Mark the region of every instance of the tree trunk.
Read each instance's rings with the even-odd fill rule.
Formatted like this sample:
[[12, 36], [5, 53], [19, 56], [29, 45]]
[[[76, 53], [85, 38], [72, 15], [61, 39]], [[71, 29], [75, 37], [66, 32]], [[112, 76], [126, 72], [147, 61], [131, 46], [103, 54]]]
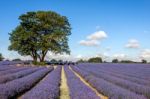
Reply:
[[45, 57], [47, 53], [47, 51], [42, 51], [42, 54], [40, 58], [40, 62], [44, 62]]
[[37, 54], [35, 50], [33, 50], [31, 54], [32, 57], [34, 62], [38, 62], [37, 61], [38, 57], [37, 59]]
[[35, 62], [37, 62], [37, 57], [35, 55], [33, 58], [34, 63]]

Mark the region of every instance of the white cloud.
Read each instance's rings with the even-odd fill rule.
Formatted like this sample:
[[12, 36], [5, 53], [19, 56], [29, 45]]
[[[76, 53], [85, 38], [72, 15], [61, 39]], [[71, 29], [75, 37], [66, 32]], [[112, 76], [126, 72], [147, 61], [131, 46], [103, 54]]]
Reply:
[[81, 59], [83, 56], [79, 54], [79, 55], [76, 56], [77, 59]]
[[139, 48], [140, 46], [139, 42], [137, 41], [139, 40], [134, 39], [130, 39], [126, 45], [124, 46], [127, 48]]
[[120, 60], [124, 59], [128, 56], [125, 54], [121, 53], [119, 54], [115, 54], [114, 53], [113, 58], [116, 58]]
[[107, 34], [103, 31], [98, 31], [94, 33], [88, 36], [87, 35], [87, 40], [82, 40], [78, 43], [81, 45], [86, 46], [99, 46], [100, 42], [100, 40], [107, 38]]
[[103, 31], [98, 31], [94, 33], [88, 36], [87, 35], [87, 39], [92, 40], [101, 40], [107, 38], [107, 34]]
[[140, 58], [145, 59], [150, 59], [150, 49], [145, 49], [143, 50], [142, 50], [140, 54]]
[[32, 60], [32, 57], [28, 56], [20, 56], [19, 58], [22, 60]]
[[56, 59], [57, 60], [71, 61], [75, 61], [74, 62], [82, 58], [83, 56], [79, 54], [75, 55], [70, 54], [72, 55], [62, 54], [55, 54], [49, 51], [46, 56], [46, 60]]
[[49, 60], [53, 59], [60, 60], [60, 59], [67, 60], [70, 56], [71, 55], [63, 54], [55, 54], [49, 51], [46, 56], [46, 59]]
[[95, 40], [82, 40], [78, 43], [81, 45], [86, 46], [97, 46], [101, 43]]
[[11, 60], [19, 58], [19, 59], [24, 60], [32, 60], [32, 57], [30, 56], [22, 56], [18, 54], [19, 53], [12, 51], [14, 52], [7, 53], [9, 54], [4, 56], [5, 60]]

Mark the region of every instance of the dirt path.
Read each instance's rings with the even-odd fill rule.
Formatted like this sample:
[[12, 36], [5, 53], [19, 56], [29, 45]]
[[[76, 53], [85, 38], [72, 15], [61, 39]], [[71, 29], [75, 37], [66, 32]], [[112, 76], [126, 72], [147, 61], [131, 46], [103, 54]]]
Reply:
[[69, 93], [69, 89], [67, 83], [67, 79], [65, 74], [64, 67], [62, 67], [61, 77], [61, 81], [60, 92], [60, 99], [70, 99]]
[[90, 88], [96, 93], [96, 95], [100, 97], [100, 99], [107, 99], [109, 98], [101, 94], [93, 87], [88, 83], [87, 83], [83, 77], [82, 77], [77, 73], [69, 66], [69, 69], [79, 78], [80, 78], [81, 81]]
[[54, 67], [55, 70], [57, 67], [57, 65], [52, 66]]

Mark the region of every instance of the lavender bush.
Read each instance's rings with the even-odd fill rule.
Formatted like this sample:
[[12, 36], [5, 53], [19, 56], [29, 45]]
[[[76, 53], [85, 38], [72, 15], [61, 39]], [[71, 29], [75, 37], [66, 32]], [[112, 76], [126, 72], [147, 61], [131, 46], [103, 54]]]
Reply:
[[103, 71], [112, 73], [120, 75], [122, 75], [135, 78], [147, 80], [148, 79], [145, 79], [149, 77], [150, 78], [149, 76], [147, 75], [150, 75], [150, 66], [148, 63], [149, 66], [145, 65], [148, 67], [143, 66], [143, 64], [92, 64], [94, 65], [90, 64], [84, 64], [80, 65], [82, 64], [78, 65], [78, 67], [86, 68], [87, 67], [91, 69], [92, 67], [93, 69], [96, 68], [97, 70], [101, 70]]
[[45, 80], [42, 80], [39, 84], [29, 91], [22, 96], [21, 99], [57, 99], [59, 96], [59, 87], [61, 76], [60, 77], [61, 73], [61, 68], [60, 66], [58, 67], [50, 73], [43, 79]]
[[22, 61], [2, 61], [1, 60], [0, 65], [12, 65], [21, 64], [25, 63]]
[[[105, 69], [96, 67], [96, 66], [91, 67], [93, 68], [88, 67], [89, 70], [93, 70], [92, 71], [96, 69], [97, 72], [102, 72], [108, 74], [112, 76], [116, 76], [115, 77], [123, 79], [128, 80], [132, 82], [138, 83], [138, 84], [150, 86], [150, 81], [148, 81], [148, 80], [135, 77], [126, 75], [119, 73], [117, 73], [115, 69], [112, 69], [110, 68], [106, 70], [106, 66], [105, 68], [104, 66]], [[80, 66], [79, 68], [88, 69], [84, 67], [83, 67]]]
[[150, 98], [150, 87], [143, 85], [138, 84], [134, 82], [132, 82], [128, 80], [123, 79], [110, 75], [106, 74], [108, 73], [101, 72], [96, 68], [92, 67], [94, 68], [84, 68], [84, 70], [89, 71], [87, 72], [91, 73], [97, 77], [101, 78], [110, 82], [117, 85], [130, 90], [136, 93], [145, 95], [146, 97]]
[[91, 73], [84, 71], [76, 67], [74, 67], [72, 66], [73, 69], [83, 77], [94, 87], [100, 92], [107, 96], [111, 99], [146, 99], [144, 96], [136, 94], [136, 93], [130, 91], [120, 87], [109, 82], [104, 80], [105, 79], [98, 78], [92, 75], [91, 74]]
[[0, 66], [0, 72], [3, 71], [10, 69], [15, 69], [19, 67], [14, 66]]
[[97, 94], [93, 92], [95, 91], [93, 91], [80, 80], [67, 66], [64, 68], [66, 73], [67, 78], [67, 82], [70, 90], [70, 95], [71, 99], [101, 99], [96, 95]]
[[5, 84], [0, 84], [0, 99], [7, 99], [15, 97], [16, 95], [20, 95], [19, 94], [24, 92], [28, 90], [33, 87], [36, 83], [40, 81], [46, 74], [52, 70], [54, 69], [50, 68], [52, 69], [43, 68], [45, 69], [41, 69], [36, 72], [32, 73], [32, 74], [19, 79], [14, 80]]
[[0, 77], [0, 84], [5, 83], [12, 80], [20, 78], [35, 72], [36, 71], [42, 68], [29, 68], [18, 72], [6, 75]]
[[134, 77], [146, 80], [150, 80], [150, 75], [149, 77], [150, 73], [150, 64], [114, 64], [110, 63], [102, 64], [91, 64], [87, 63], [89, 64], [79, 64], [79, 66], [91, 68], [94, 67], [100, 70], [101, 69], [106, 70], [104, 71], [109, 71], [117, 73], [117, 74], [121, 74], [126, 75], [132, 77]]
[[20, 68], [7, 69], [9, 70], [2, 71], [0, 72], [0, 76], [1, 76], [13, 73], [18, 72], [22, 70], [25, 70], [32, 67], [19, 67]]

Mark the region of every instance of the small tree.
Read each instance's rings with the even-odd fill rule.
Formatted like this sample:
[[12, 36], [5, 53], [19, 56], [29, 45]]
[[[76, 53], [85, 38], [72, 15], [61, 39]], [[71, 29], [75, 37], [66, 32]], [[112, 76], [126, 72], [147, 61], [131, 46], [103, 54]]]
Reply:
[[143, 59], [142, 62], [143, 63], [147, 63], [147, 60]]
[[4, 58], [0, 52], [0, 61], [3, 61]]
[[100, 57], [92, 57], [94, 58], [90, 58], [88, 61], [88, 62], [93, 63], [102, 63], [102, 58]]
[[119, 62], [118, 59], [114, 59], [113, 58], [112, 63], [118, 63]]

